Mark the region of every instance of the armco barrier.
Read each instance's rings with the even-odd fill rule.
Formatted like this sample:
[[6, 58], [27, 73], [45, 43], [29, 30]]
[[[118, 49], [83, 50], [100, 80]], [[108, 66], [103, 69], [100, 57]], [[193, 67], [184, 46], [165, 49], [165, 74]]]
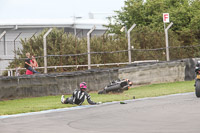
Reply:
[[[0, 100], [5, 99], [11, 99], [25, 97], [33, 97], [53, 95], [70, 94], [72, 93], [74, 89], [78, 88], [79, 83], [84, 81], [87, 82], [88, 87], [88, 91], [95, 91], [102, 90], [105, 86], [109, 84], [110, 81], [115, 80], [119, 78], [122, 79], [127, 78], [134, 82], [132, 84], [143, 84], [158, 83], [165, 82], [184, 81], [187, 76], [185, 71], [187, 62], [189, 60], [181, 60], [183, 61], [169, 62], [143, 63], [133, 64], [127, 66], [123, 68], [109, 69], [99, 69], [83, 71], [73, 72], [60, 73], [50, 74], [43, 74], [27, 75], [12, 77], [0, 77]], [[188, 64], [187, 68], [188, 70], [190, 66]]]

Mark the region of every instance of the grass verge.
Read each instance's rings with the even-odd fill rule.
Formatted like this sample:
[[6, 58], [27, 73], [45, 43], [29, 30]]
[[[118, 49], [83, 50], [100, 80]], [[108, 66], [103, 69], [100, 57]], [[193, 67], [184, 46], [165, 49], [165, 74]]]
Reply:
[[[182, 81], [184, 82], [165, 83], [159, 84], [155, 84], [143, 86], [134, 87], [123, 93], [117, 94], [111, 94], [99, 95], [96, 93], [90, 93], [92, 101], [99, 102], [99, 101], [103, 102], [120, 101], [132, 99], [134, 95], [136, 99], [140, 98], [149, 97], [153, 97], [165, 95], [174, 94], [179, 93], [194, 92], [194, 81]], [[48, 96], [42, 97], [28, 98], [18, 99], [14, 100], [0, 101], [0, 115], [5, 115], [16, 114], [20, 113], [33, 112], [51, 109], [63, 108], [76, 106], [77, 105], [61, 104], [60, 99], [60, 95], [58, 96]], [[83, 104], [84, 105], [88, 104], [86, 100]], [[66, 95], [67, 98], [71, 95]]]

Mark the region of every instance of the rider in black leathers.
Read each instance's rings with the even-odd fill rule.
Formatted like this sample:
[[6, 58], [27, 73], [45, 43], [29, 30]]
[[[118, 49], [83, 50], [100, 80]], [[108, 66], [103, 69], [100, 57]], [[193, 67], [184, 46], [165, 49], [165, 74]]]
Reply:
[[95, 102], [94, 103], [91, 99], [91, 96], [86, 92], [87, 86], [85, 82], [81, 82], [83, 83], [80, 83], [80, 89], [76, 89], [73, 93], [71, 97], [65, 99], [63, 94], [61, 97], [61, 103], [64, 104], [75, 104], [80, 105], [85, 101], [83, 100], [87, 99], [88, 103], [92, 105], [99, 104]]
[[199, 69], [200, 71], [200, 61], [197, 61], [196, 68], [195, 66], [195, 71], [196, 73]]
[[[197, 75], [198, 71], [200, 71], [200, 61], [197, 61], [197, 63], [195, 68], [195, 72]], [[196, 86], [196, 79], [195, 77], [195, 82], [194, 86]]]

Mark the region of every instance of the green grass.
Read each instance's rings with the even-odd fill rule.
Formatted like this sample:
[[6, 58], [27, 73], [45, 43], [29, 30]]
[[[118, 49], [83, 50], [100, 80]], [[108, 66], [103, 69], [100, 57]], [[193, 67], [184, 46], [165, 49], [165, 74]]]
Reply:
[[[143, 86], [134, 87], [128, 90], [129, 91], [124, 91], [124, 93], [117, 94], [113, 94], [99, 95], [96, 93], [90, 93], [91, 96], [93, 101], [97, 102], [99, 101], [103, 102], [120, 101], [131, 99], [135, 96], [137, 100], [139, 98], [149, 97], [153, 97], [172, 94], [190, 92], [194, 92], [194, 81], [185, 81], [183, 82], [165, 83], [159, 84], [155, 84]], [[50, 96], [40, 97], [28, 98], [18, 99], [14, 100], [0, 101], [0, 115], [5, 115], [16, 114], [20, 113], [33, 112], [51, 109], [63, 108], [76, 106], [77, 105], [61, 104], [60, 99], [60, 95], [58, 96]], [[82, 104], [84, 105], [88, 104], [86, 101]], [[71, 95], [66, 95], [67, 98]]]

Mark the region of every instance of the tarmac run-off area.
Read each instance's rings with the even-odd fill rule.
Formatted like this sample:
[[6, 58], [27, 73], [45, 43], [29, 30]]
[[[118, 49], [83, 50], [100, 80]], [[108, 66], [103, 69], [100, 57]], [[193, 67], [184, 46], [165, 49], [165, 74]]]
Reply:
[[32, 113], [27, 113], [15, 115], [0, 116], [0, 133], [67, 133], [200, 133], [200, 98], [196, 98], [194, 92], [190, 93], [177, 94], [152, 98], [135, 99], [126, 101], [124, 101], [128, 104], [120, 104], [120, 102], [105, 103], [100, 105], [88, 105], [62, 109], [58, 109], [38, 112]]

